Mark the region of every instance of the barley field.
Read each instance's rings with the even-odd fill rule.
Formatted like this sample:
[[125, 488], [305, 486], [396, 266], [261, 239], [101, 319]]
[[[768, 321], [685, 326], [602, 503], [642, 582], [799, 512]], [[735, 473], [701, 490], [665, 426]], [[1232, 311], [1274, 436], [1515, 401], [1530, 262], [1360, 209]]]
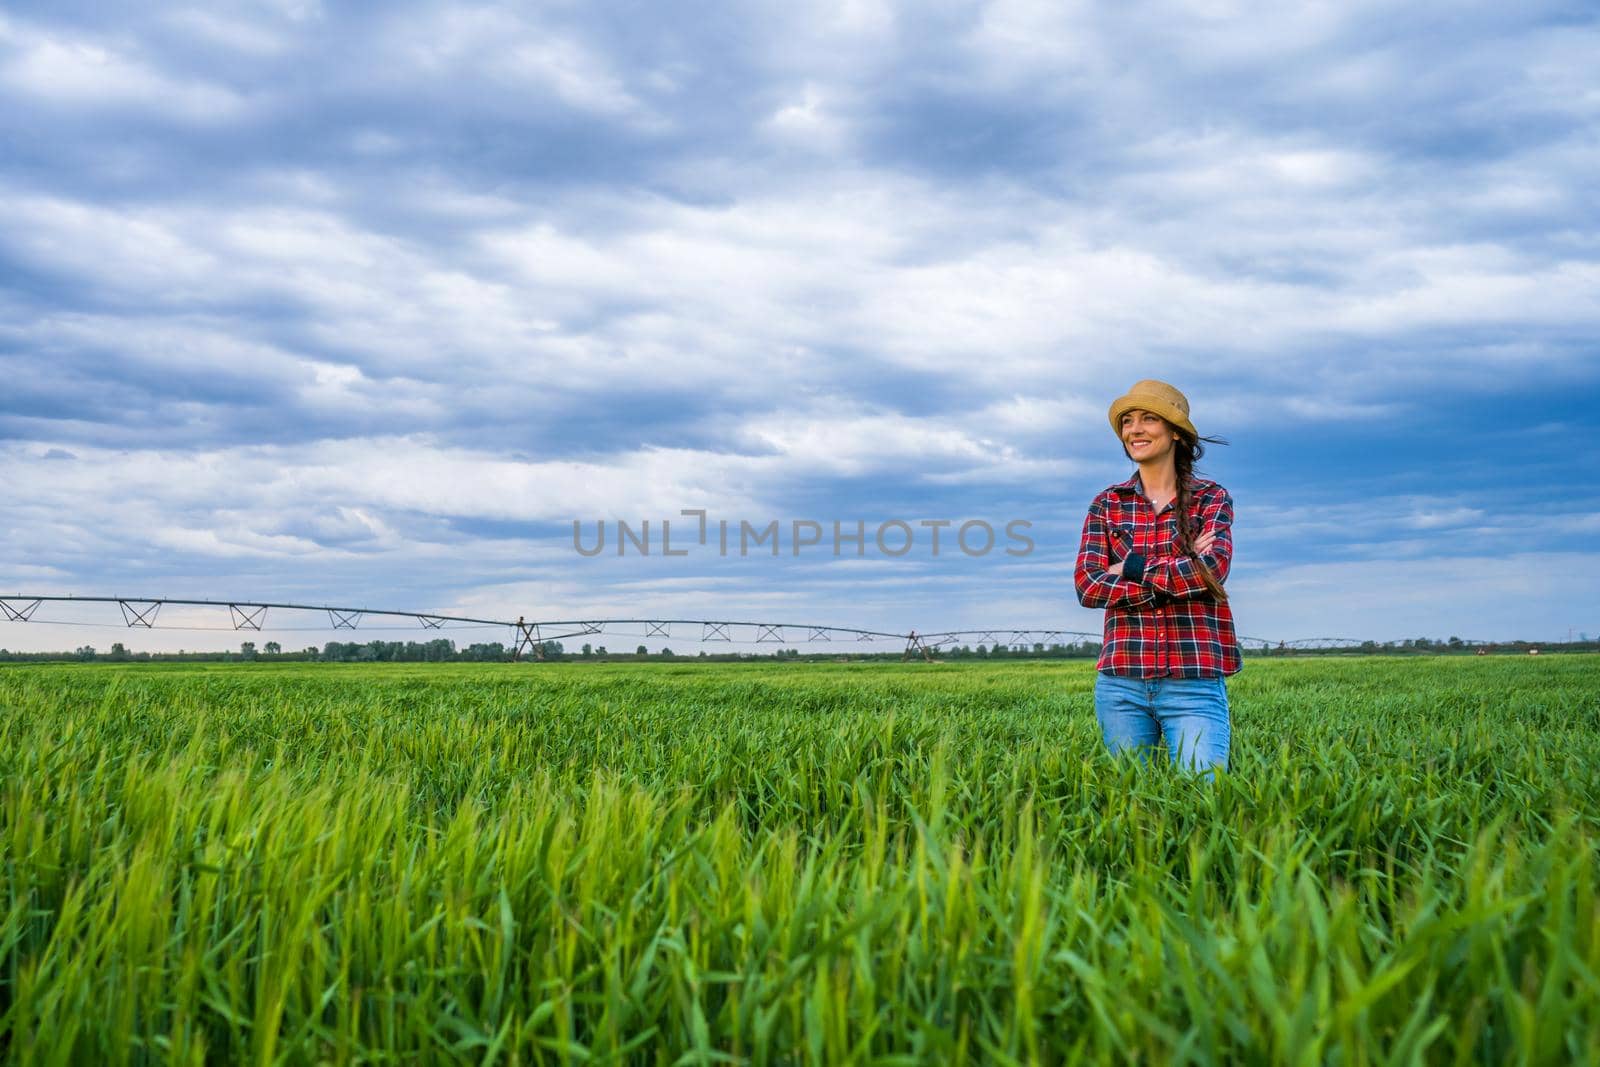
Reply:
[[910, 1064], [915, 1063], [1600, 1063], [1600, 657], [1252, 660], [1233, 681], [1234, 765], [1214, 783], [1105, 756], [1094, 720], [1089, 662], [382, 666], [73, 666], [0, 668], [0, 1056], [10, 1063]]

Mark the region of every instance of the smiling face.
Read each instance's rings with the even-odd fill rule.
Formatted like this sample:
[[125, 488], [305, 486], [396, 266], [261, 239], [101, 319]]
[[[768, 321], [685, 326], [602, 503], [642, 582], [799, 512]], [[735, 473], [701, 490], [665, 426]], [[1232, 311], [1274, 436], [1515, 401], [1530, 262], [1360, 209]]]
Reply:
[[1166, 420], [1155, 414], [1139, 409], [1133, 409], [1121, 415], [1119, 432], [1128, 456], [1138, 463], [1158, 462], [1171, 453], [1179, 438], [1178, 432]]

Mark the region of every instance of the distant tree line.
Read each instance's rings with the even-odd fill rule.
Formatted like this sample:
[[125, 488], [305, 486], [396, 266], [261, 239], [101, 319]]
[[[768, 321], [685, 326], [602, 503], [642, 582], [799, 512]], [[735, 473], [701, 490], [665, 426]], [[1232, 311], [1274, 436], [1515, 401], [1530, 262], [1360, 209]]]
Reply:
[[[277, 641], [243, 642], [237, 651], [131, 652], [119, 641], [106, 652], [87, 645], [71, 651], [15, 652], [0, 648], [0, 662], [235, 662], [246, 661], [354, 663], [391, 662], [507, 662], [513, 659], [513, 648], [500, 642], [476, 643], [458, 648], [453, 640], [440, 638], [424, 642], [406, 641], [328, 642], [324, 646], [285, 651]], [[1325, 648], [1293, 648], [1283, 644], [1265, 649], [1252, 646], [1244, 650], [1248, 656], [1427, 655], [1515, 654], [1600, 651], [1600, 640], [1591, 640], [1586, 633], [1580, 640], [1564, 642], [1513, 641], [1484, 644], [1453, 637], [1446, 640], [1422, 638]], [[945, 660], [980, 659], [1091, 659], [1099, 656], [1100, 643], [1088, 640], [1076, 643], [984, 644], [931, 648], [934, 658]], [[818, 661], [897, 660], [904, 658], [903, 646], [868, 651], [857, 646], [805, 652], [789, 647], [766, 651], [699, 652], [694, 658], [709, 661], [794, 660]], [[610, 652], [606, 647], [585, 643], [577, 653], [568, 652], [560, 641], [545, 641], [533, 652], [523, 651], [524, 660], [615, 662], [682, 659], [665, 645], [653, 653], [642, 643], [631, 652]]]
[[[243, 642], [238, 651], [129, 652], [120, 641], [104, 652], [87, 645], [70, 652], [10, 652], [0, 648], [0, 660], [13, 662], [73, 660], [107, 662], [229, 662], [263, 660], [278, 662], [496, 662], [512, 660], [514, 649], [500, 642], [475, 643], [459, 649], [451, 639], [437, 639], [424, 642], [406, 641], [328, 642], [321, 648], [285, 651], [278, 642]], [[964, 645], [933, 650], [936, 657], [949, 659], [1028, 658], [1081, 658], [1098, 656], [1099, 643], [1085, 642], [1080, 644]], [[546, 641], [535, 651], [523, 651], [524, 659], [613, 661], [660, 660], [680, 658], [666, 645], [653, 652], [642, 643], [629, 652], [610, 652], [606, 646], [585, 643], [577, 654], [569, 653], [560, 641]], [[695, 658], [714, 661], [765, 659], [900, 659], [904, 648], [897, 645], [876, 652], [856, 648], [802, 653], [792, 646], [766, 651], [699, 652]]]
[[934, 650], [934, 654], [942, 658], [954, 659], [975, 658], [1089, 658], [1098, 657], [1101, 646], [1099, 642], [1086, 641], [1078, 643], [1064, 643], [1001, 644], [969, 646], [965, 644]]
[[[471, 644], [461, 649], [449, 639], [437, 639], [424, 642], [406, 641], [329, 642], [321, 648], [313, 647], [287, 651], [276, 641], [268, 641], [259, 646], [253, 641], [243, 642], [237, 651], [130, 652], [121, 642], [114, 643], [108, 652], [86, 645], [69, 652], [16, 652], [0, 649], [0, 662], [31, 662], [68, 660], [110, 662], [232, 662], [257, 660], [279, 662], [491, 662], [512, 660], [512, 649], [501, 642]], [[546, 656], [560, 656], [562, 650], [559, 642], [545, 642]]]

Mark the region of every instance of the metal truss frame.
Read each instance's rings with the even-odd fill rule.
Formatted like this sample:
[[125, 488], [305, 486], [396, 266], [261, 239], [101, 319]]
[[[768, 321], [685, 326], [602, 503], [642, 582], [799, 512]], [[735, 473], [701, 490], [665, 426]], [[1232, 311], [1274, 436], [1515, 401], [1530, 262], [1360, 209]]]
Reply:
[[346, 629], [353, 630], [357, 628], [362, 617], [366, 612], [359, 610], [332, 608], [326, 608], [333, 630]]
[[249, 630], [260, 631], [267, 612], [266, 606], [259, 606], [229, 604], [230, 616], [236, 630]]
[[[33, 614], [39, 607], [42, 599], [36, 598], [29, 599], [25, 598], [12, 597], [10, 598], [0, 598], [0, 610], [5, 614], [5, 621], [16, 622], [29, 622]], [[18, 606], [12, 601], [24, 601], [28, 601], [22, 606]]]
[[131, 628], [140, 627], [148, 629], [153, 628], [157, 615], [165, 602], [161, 600], [128, 600], [119, 598], [117, 602], [121, 610], [126, 625]]
[[[41, 622], [37, 615], [44, 604], [67, 602], [116, 604], [127, 627], [155, 629], [161, 608], [170, 605], [225, 608], [234, 630], [262, 631], [269, 609], [325, 613], [333, 630], [354, 630], [367, 617], [408, 620], [423, 630], [444, 630], [452, 625], [502, 627], [512, 630], [515, 660], [529, 654], [542, 661], [547, 642], [570, 637], [611, 634], [652, 637], [671, 637], [673, 626], [699, 628], [699, 642], [770, 644], [893, 640], [906, 642], [902, 660], [918, 656], [931, 661], [934, 653], [963, 642], [1013, 647], [1073, 638], [1100, 641], [1101, 633], [1058, 629], [991, 629], [902, 633], [826, 625], [734, 620], [627, 618], [529, 621], [523, 616], [514, 621], [445, 614], [279, 602], [177, 598], [139, 598], [104, 596], [0, 595], [0, 622], [20, 623]], [[1358, 647], [1360, 642], [1349, 638], [1309, 638], [1286, 642], [1240, 636], [1240, 642], [1263, 650]]]

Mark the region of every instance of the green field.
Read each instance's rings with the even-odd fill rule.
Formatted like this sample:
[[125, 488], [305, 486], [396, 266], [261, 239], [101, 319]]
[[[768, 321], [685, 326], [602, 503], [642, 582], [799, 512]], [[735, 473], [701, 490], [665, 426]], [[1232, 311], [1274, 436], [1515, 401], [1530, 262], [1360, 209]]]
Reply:
[[1105, 757], [1093, 715], [1089, 663], [118, 667], [0, 668], [0, 1049], [9, 1062], [770, 1063], [1068, 1062], [1600, 1063], [1600, 657], [1499, 658], [1252, 660], [1233, 681], [1234, 767], [1214, 784]]

